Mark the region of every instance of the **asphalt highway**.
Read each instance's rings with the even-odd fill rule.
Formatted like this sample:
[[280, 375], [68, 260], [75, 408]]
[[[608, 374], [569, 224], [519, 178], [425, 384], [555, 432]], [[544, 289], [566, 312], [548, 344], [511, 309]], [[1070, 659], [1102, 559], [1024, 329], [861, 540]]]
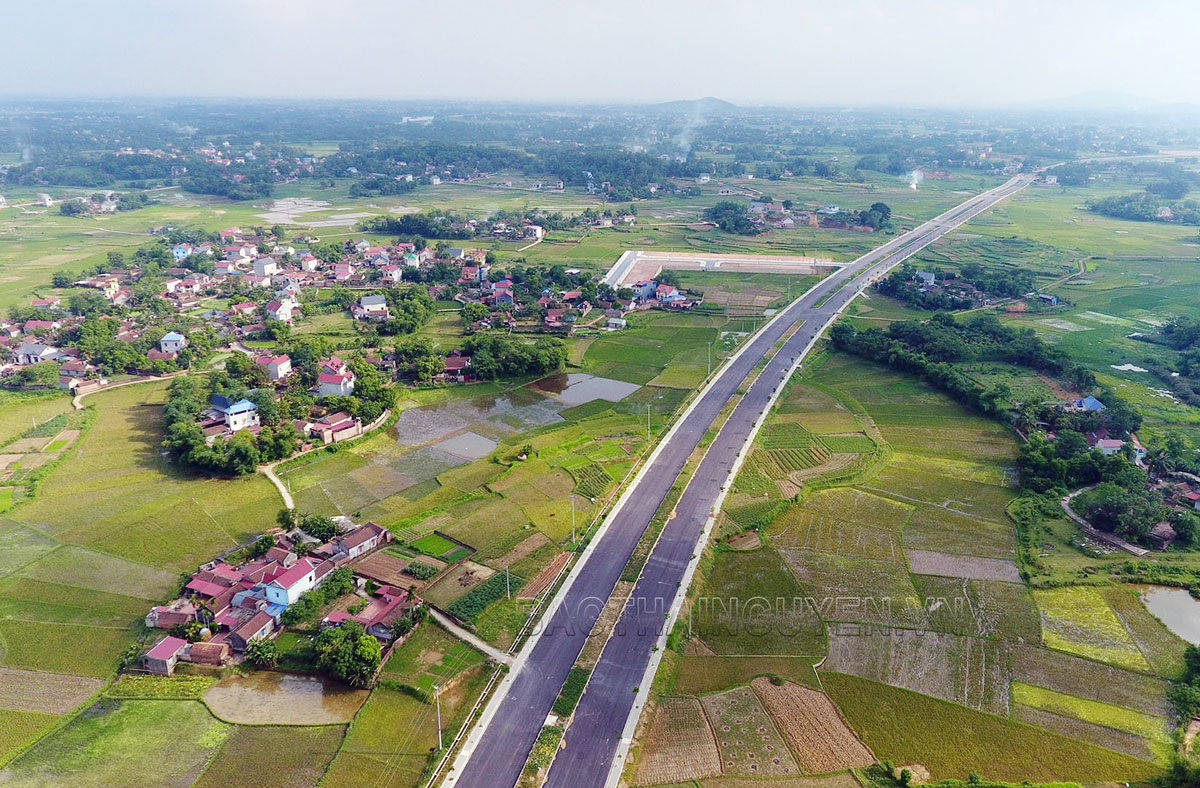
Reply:
[[484, 715], [477, 741], [465, 749], [445, 783], [463, 788], [508, 788], [515, 785], [534, 742], [586, 638], [647, 526], [710, 425], [747, 375], [793, 326], [799, 326], [746, 392], [707, 451], [655, 545], [616, 628], [608, 640], [549, 773], [547, 785], [557, 788], [599, 788], [605, 784], [642, 677], [692, 555], [699, 550], [703, 528], [741, 448], [753, 435], [758, 418], [797, 361], [840, 312], [868, 284], [934, 240], [1032, 182], [1032, 176], [1020, 175], [995, 189], [976, 196], [919, 227], [884, 244], [824, 279], [755, 335], [747, 347], [727, 363], [713, 383], [665, 440], [654, 460], [636, 480], [630, 498], [614, 514], [587, 560], [579, 565], [560, 602], [515, 665], [511, 684], [492, 701], [494, 713]]

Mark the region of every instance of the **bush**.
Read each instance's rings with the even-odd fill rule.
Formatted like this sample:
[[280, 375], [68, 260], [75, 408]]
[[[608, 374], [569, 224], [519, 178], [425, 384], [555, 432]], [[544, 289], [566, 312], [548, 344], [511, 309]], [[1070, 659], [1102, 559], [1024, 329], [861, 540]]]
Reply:
[[552, 708], [553, 712], [560, 717], [564, 717], [572, 713], [583, 693], [590, 675], [589, 671], [580, 667], [572, 667], [566, 680]]

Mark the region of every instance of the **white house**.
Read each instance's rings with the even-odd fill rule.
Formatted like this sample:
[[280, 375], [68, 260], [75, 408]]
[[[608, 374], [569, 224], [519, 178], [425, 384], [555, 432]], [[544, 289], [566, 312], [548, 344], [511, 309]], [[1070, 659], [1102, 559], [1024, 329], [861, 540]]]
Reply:
[[283, 322], [290, 323], [298, 306], [288, 298], [283, 300], [273, 300], [266, 305], [265, 310], [267, 314], [271, 319]]
[[24, 343], [16, 348], [15, 353], [16, 360], [19, 365], [30, 365], [45, 361], [51, 361], [57, 359], [61, 354], [57, 348], [39, 343]]
[[256, 359], [256, 363], [264, 367], [267, 371], [270, 381], [275, 382], [281, 380], [291, 373], [292, 369], [290, 358], [286, 355], [279, 355], [277, 356], [262, 356]]
[[256, 405], [248, 400], [242, 399], [232, 403], [228, 398], [221, 395], [213, 395], [211, 399], [212, 410], [224, 419], [226, 425], [231, 431], [235, 432], [248, 427], [259, 425], [260, 421]]
[[[322, 567], [323, 561], [315, 558], [307, 557], [297, 560], [293, 565], [265, 583], [262, 588], [262, 596], [270, 603], [288, 606], [292, 604], [304, 593], [314, 588], [331, 567]], [[326, 569], [318, 576], [319, 569]]]
[[253, 261], [253, 268], [255, 276], [262, 277], [271, 276], [277, 273], [279, 270], [278, 264], [274, 258], [264, 256], [257, 258]]
[[318, 377], [317, 396], [348, 396], [353, 393], [355, 377], [353, 372], [349, 371], [342, 373], [332, 373], [322, 372]]
[[163, 336], [160, 341], [160, 350], [165, 353], [177, 353], [188, 345], [186, 337], [176, 332], [172, 331]]
[[352, 311], [356, 320], [386, 320], [390, 315], [386, 297], [382, 295], [369, 295], [361, 297]]

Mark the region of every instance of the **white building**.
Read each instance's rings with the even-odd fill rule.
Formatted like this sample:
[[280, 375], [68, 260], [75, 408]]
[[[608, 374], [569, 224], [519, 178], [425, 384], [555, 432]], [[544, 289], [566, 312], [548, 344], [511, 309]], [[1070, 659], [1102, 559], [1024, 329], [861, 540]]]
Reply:
[[160, 350], [165, 353], [177, 353], [187, 346], [187, 338], [176, 332], [172, 331], [163, 336], [160, 342]]

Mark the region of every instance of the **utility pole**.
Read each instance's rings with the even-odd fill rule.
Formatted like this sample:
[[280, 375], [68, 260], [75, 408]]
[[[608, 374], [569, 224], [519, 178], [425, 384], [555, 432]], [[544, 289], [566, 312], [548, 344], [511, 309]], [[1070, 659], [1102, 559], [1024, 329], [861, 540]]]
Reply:
[[576, 517], [574, 496], [572, 493], [570, 496], [571, 504], [572, 540], [573, 546], [576, 542]]
[[443, 747], [442, 728], [440, 710], [440, 686], [435, 684], [433, 688], [435, 691], [435, 699], [437, 718], [438, 740], [438, 748], [440, 751]]
[[510, 572], [508, 567], [505, 568], [506, 574], [506, 598], [511, 600], [511, 591], [510, 576]]
[[708, 351], [708, 375], [711, 376], [711, 357], [712, 343], [711, 341], [707, 343]]
[[651, 407], [649, 403], [647, 403], [647, 441], [651, 440], [650, 439], [651, 423]]

